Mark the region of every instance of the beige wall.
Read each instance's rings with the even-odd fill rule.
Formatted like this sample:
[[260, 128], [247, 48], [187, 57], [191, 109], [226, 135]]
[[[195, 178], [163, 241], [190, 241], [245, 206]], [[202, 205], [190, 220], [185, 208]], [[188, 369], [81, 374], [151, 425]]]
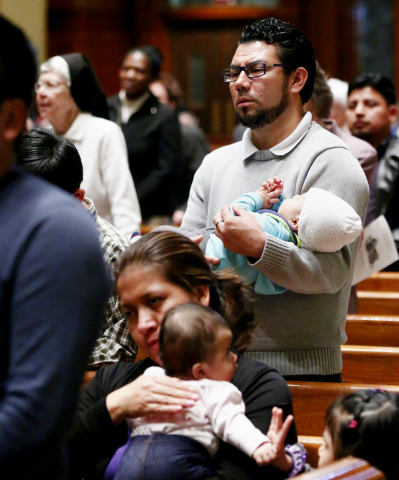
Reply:
[[41, 63], [47, 58], [47, 43], [48, 27], [47, 22], [48, 0], [0, 0], [0, 13], [24, 30], [25, 34], [29, 37], [37, 51], [38, 62]]

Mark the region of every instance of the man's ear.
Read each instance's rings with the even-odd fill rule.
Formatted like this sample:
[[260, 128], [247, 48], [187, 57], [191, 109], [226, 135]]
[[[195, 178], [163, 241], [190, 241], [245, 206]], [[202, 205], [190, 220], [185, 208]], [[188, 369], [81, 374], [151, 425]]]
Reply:
[[78, 188], [74, 194], [73, 192], [73, 197], [83, 202], [85, 194], [85, 191], [86, 190]]
[[204, 286], [200, 286], [195, 288], [195, 290], [198, 302], [202, 305], [208, 307], [210, 303], [210, 293], [209, 286], [205, 285]]
[[4, 100], [0, 107], [0, 133], [5, 141], [12, 142], [24, 131], [27, 114], [27, 106], [23, 100], [19, 98], [11, 98]]
[[197, 363], [192, 366], [192, 376], [193, 376], [195, 380], [200, 380], [206, 378], [204, 370], [203, 365], [202, 363]]
[[391, 124], [394, 124], [398, 119], [398, 108], [396, 104], [395, 104], [388, 106], [389, 112], [389, 119]]
[[299, 67], [290, 75], [291, 79], [291, 92], [294, 93], [299, 93], [303, 88], [308, 78], [308, 74], [307, 70], [303, 67]]

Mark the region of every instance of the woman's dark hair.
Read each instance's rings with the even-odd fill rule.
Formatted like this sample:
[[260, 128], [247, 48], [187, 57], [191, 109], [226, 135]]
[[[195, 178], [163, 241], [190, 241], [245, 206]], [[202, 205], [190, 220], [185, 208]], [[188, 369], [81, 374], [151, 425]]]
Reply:
[[361, 390], [339, 399], [329, 407], [326, 415], [325, 424], [327, 429], [331, 435], [335, 459], [339, 459], [349, 455], [365, 459], [372, 465], [384, 472], [387, 480], [397, 479], [399, 474], [399, 457], [397, 453], [399, 442], [399, 393], [377, 389], [375, 390]]
[[150, 69], [151, 74], [154, 78], [158, 78], [162, 68], [163, 60], [163, 56], [161, 51], [156, 47], [152, 45], [142, 45], [144, 46], [135, 47], [128, 51], [125, 58], [129, 55], [135, 52], [140, 52], [145, 55], [148, 61]]
[[397, 98], [394, 85], [392, 81], [387, 77], [381, 74], [377, 73], [362, 73], [351, 81], [348, 88], [348, 97], [352, 91], [369, 87], [381, 94], [386, 101], [388, 106], [396, 104]]
[[175, 307], [167, 312], [161, 326], [159, 339], [160, 345], [160, 357], [167, 376], [181, 377], [190, 376], [193, 366], [197, 363], [205, 362], [214, 354], [217, 347], [217, 334], [220, 329], [226, 329], [230, 330], [228, 325], [222, 316], [213, 309], [199, 304], [189, 303]]
[[315, 77], [315, 57], [311, 43], [302, 33], [289, 23], [275, 18], [268, 18], [256, 21], [246, 26], [241, 35], [238, 45], [258, 41], [262, 41], [271, 44], [276, 44], [277, 51], [282, 64], [288, 65], [292, 68], [283, 68], [287, 76], [299, 67], [305, 68], [308, 73], [308, 78], [300, 94], [303, 105], [307, 102], [312, 94]]
[[196, 294], [196, 288], [202, 286], [208, 286], [210, 291], [210, 306], [226, 320], [233, 333], [233, 348], [238, 352], [244, 351], [251, 339], [255, 326], [252, 297], [250, 289], [243, 282], [239, 276], [230, 271], [212, 272], [201, 249], [187, 237], [173, 232], [153, 232], [145, 235], [125, 250], [119, 260], [116, 273], [117, 280], [124, 270], [132, 266], [150, 266], [158, 269], [161, 275], [169, 282], [192, 294]]
[[72, 194], [78, 190], [83, 180], [83, 168], [80, 156], [75, 146], [68, 140], [58, 135], [47, 129], [32, 129], [22, 136], [18, 141], [16, 148], [16, 163], [24, 169], [40, 177]]

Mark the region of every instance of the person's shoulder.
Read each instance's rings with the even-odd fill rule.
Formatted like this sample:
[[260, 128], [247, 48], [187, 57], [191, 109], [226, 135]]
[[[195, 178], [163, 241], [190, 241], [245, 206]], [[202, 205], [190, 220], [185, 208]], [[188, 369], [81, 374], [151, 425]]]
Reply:
[[133, 363], [129, 362], [118, 362], [104, 366], [96, 373], [95, 378], [100, 385], [107, 385], [109, 391], [113, 391], [133, 381], [143, 374], [148, 368], [156, 365], [153, 361], [148, 358]]
[[107, 97], [107, 104], [109, 108], [118, 108], [121, 102], [118, 94], [117, 94]]
[[238, 368], [233, 379], [233, 384], [242, 392], [244, 399], [250, 397], [255, 396], [261, 392], [266, 393], [274, 393], [276, 400], [279, 404], [291, 401], [291, 397], [287, 383], [277, 370], [263, 363], [251, 359], [244, 355], [240, 355], [238, 363]]
[[98, 215], [97, 214], [96, 221], [97, 227], [100, 233], [100, 238], [102, 245], [111, 246], [122, 251], [129, 246], [129, 241], [127, 237], [116, 229], [116, 227], [114, 226]]
[[390, 155], [395, 156], [399, 156], [399, 139], [396, 135], [392, 135], [388, 142], [385, 154], [384, 156]]
[[305, 142], [310, 142], [314, 144], [317, 142], [323, 149], [327, 150], [327, 149], [340, 147], [350, 151], [348, 145], [340, 138], [318, 124], [313, 121], [310, 128], [308, 132], [304, 138]]
[[377, 156], [377, 152], [375, 148], [365, 140], [361, 139], [350, 134], [345, 132], [341, 131], [339, 136], [349, 147], [352, 152], [357, 158], [366, 156], [370, 157]]
[[106, 134], [118, 132], [122, 132], [121, 131], [120, 127], [114, 122], [110, 120], [88, 114], [82, 113], [86, 118], [85, 119], [88, 129], [94, 131], [98, 134]]

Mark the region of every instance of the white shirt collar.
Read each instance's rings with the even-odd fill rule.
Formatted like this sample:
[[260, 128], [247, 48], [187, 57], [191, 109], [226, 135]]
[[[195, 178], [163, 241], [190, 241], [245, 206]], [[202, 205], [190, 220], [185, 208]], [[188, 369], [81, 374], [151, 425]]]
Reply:
[[[307, 112], [304, 116], [301, 121], [293, 132], [286, 138], [281, 142], [273, 147], [269, 150], [273, 155], [280, 156], [284, 156], [296, 147], [299, 142], [303, 139], [310, 127], [312, 122], [312, 116], [310, 112]], [[242, 144], [243, 146], [244, 160], [259, 150], [252, 144], [251, 135], [251, 129], [248, 129], [244, 132]]]
[[121, 119], [122, 123], [127, 123], [130, 117], [139, 110], [145, 102], [150, 96], [149, 92], [145, 92], [143, 95], [136, 99], [132, 100], [127, 98], [125, 90], [120, 90], [119, 94], [119, 98], [121, 102]]
[[72, 141], [82, 141], [85, 133], [85, 126], [87, 119], [93, 116], [92, 114], [88, 113], [79, 113], [72, 124], [68, 130], [64, 135], [64, 137]]

